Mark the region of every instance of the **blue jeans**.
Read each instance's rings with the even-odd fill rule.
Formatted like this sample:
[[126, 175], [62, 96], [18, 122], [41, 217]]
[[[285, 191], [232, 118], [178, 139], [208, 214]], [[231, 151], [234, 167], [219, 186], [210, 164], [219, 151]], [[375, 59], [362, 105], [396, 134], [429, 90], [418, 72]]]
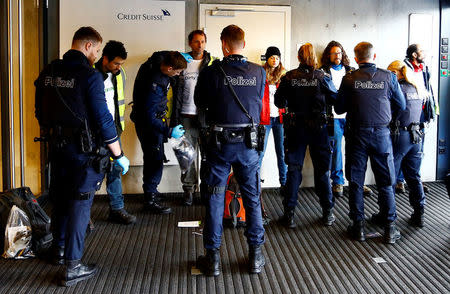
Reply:
[[[122, 193], [122, 186], [121, 177], [122, 169], [113, 162], [113, 166], [111, 171], [106, 174], [106, 191], [109, 196], [110, 200], [110, 208], [113, 210], [119, 210], [124, 208], [124, 199]], [[121, 142], [119, 138], [119, 142], [121, 146]]]
[[265, 125], [266, 130], [265, 135], [264, 150], [260, 153], [259, 164], [261, 167], [262, 162], [266, 149], [269, 135], [272, 128], [276, 153], [277, 157], [277, 162], [279, 174], [279, 181], [281, 185], [285, 185], [286, 183], [287, 165], [285, 164], [284, 143], [284, 132], [283, 125], [280, 121], [280, 117], [270, 117], [270, 125]]
[[343, 163], [342, 150], [342, 139], [344, 134], [344, 130], [346, 119], [344, 118], [340, 118], [338, 119], [334, 119], [334, 136], [329, 137], [332, 149], [332, 157], [331, 170], [330, 177], [333, 185], [343, 185], [344, 183]]
[[346, 135], [346, 176], [349, 183], [349, 203], [350, 211], [349, 216], [354, 221], [359, 221], [364, 220], [364, 207], [363, 188], [368, 158], [370, 157], [372, 169], [374, 174], [378, 192], [378, 202], [381, 215], [389, 222], [393, 221], [397, 218], [393, 186], [395, 182], [395, 168], [394, 164], [392, 143], [390, 135], [390, 130], [386, 127], [367, 127], [352, 130], [351, 134]]

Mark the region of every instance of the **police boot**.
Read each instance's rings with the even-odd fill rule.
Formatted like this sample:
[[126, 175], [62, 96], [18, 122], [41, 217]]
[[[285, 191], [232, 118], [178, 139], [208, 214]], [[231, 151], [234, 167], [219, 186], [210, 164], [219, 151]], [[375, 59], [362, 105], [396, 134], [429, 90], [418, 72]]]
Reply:
[[262, 270], [265, 264], [265, 258], [263, 254], [261, 249], [261, 245], [250, 245], [249, 248], [249, 269], [250, 273], [255, 274], [259, 274]]
[[291, 208], [289, 207], [285, 207], [285, 211], [284, 214], [281, 219], [280, 219], [283, 225], [288, 228], [295, 228], [296, 226], [294, 219], [294, 213], [295, 207]]
[[219, 249], [206, 249], [206, 254], [198, 257], [196, 263], [196, 267], [204, 274], [208, 276], [218, 276], [220, 273], [219, 263], [220, 261], [220, 254]]
[[157, 193], [145, 193], [144, 196], [144, 210], [146, 210], [152, 213], [157, 214], [169, 214], [172, 212], [172, 208], [163, 206], [158, 202], [157, 197]]
[[413, 214], [411, 214], [411, 217], [409, 221], [409, 224], [415, 227], [417, 227], [422, 228], [424, 225], [424, 209], [422, 208], [420, 209], [414, 210]]
[[49, 251], [48, 256], [48, 262], [54, 265], [64, 265], [65, 259], [65, 250], [64, 246], [62, 246], [52, 245], [52, 246]]
[[136, 218], [134, 215], [130, 214], [123, 208], [122, 209], [116, 210], [110, 210], [109, 216], [108, 219], [110, 221], [122, 224], [126, 224], [126, 225], [135, 223], [136, 222]]
[[335, 217], [332, 209], [328, 210], [325, 210], [322, 217], [322, 223], [326, 226], [331, 226], [335, 221]]
[[66, 287], [71, 286], [81, 281], [86, 280], [93, 277], [97, 272], [97, 268], [93, 265], [86, 265], [82, 264], [80, 260], [67, 260], [66, 263], [66, 270], [60, 282], [61, 285]]
[[365, 240], [365, 221], [363, 220], [359, 221], [354, 221], [353, 224], [348, 227], [348, 230], [347, 230], [351, 238], [360, 242], [366, 241]]
[[193, 203], [193, 192], [191, 191], [185, 191], [183, 195], [184, 201], [184, 205], [187, 206], [191, 206]]
[[401, 238], [401, 236], [400, 232], [397, 228], [395, 224], [395, 222], [390, 222], [385, 226], [384, 233], [384, 242], [387, 244], [395, 244], [395, 242]]

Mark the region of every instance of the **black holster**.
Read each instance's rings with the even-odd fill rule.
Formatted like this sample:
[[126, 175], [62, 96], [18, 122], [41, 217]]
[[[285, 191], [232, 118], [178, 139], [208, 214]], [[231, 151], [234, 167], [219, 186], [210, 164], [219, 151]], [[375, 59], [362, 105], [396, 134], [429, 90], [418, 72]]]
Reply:
[[327, 108], [326, 121], [328, 136], [333, 137], [334, 135], [334, 116], [333, 114], [331, 105], [328, 105]]
[[110, 151], [106, 148], [102, 146], [100, 146], [92, 156], [90, 162], [91, 165], [97, 173], [107, 173], [111, 171], [112, 167], [110, 156], [111, 156]]
[[421, 131], [420, 124], [416, 123], [411, 123], [408, 128], [408, 129], [410, 136], [412, 145], [413, 144], [418, 144], [422, 142], [423, 136], [423, 132]]

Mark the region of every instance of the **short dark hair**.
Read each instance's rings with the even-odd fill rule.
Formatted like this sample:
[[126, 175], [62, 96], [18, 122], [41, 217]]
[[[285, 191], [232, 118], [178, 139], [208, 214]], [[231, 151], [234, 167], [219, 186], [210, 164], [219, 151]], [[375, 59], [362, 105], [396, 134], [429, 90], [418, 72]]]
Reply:
[[220, 40], [223, 41], [232, 47], [235, 48], [242, 46], [245, 40], [245, 32], [239, 27], [235, 25], [229, 25], [223, 29], [221, 33]]
[[80, 27], [75, 33], [73, 37], [72, 44], [73, 44], [78, 41], [90, 42], [95, 43], [102, 42], [103, 40], [100, 34], [93, 28], [89, 26], [85, 27]]
[[357, 44], [354, 49], [355, 56], [358, 60], [359, 61], [363, 61], [368, 59], [372, 56], [373, 52], [373, 46], [371, 43], [367, 42], [361, 42]]
[[191, 32], [188, 36], [188, 41], [190, 42], [192, 41], [194, 36], [196, 35], [200, 35], [204, 36], [205, 40], [206, 43], [207, 39], [205, 32], [202, 30], [195, 30]]
[[332, 48], [334, 47], [338, 47], [341, 49], [342, 53], [342, 59], [341, 63], [346, 66], [349, 66], [350, 64], [349, 58], [348, 57], [342, 45], [337, 41], [336, 41], [332, 40], [334, 41], [329, 42], [326, 48], [325, 48], [321, 58], [321, 62], [322, 66], [329, 66], [331, 65], [330, 58], [330, 53]]
[[165, 55], [163, 59], [162, 64], [172, 67], [174, 70], [181, 69], [185, 69], [187, 66], [187, 62], [185, 58], [177, 51], [168, 51]]
[[125, 48], [123, 43], [118, 41], [113, 40], [109, 40], [111, 41], [108, 41], [103, 49], [102, 53], [102, 57], [106, 56], [110, 62], [114, 60], [116, 57], [120, 57], [120, 58], [125, 60], [127, 57], [127, 52]]
[[416, 53], [417, 53], [418, 49], [418, 44], [413, 44], [409, 45], [406, 51], [406, 57], [409, 59], [413, 59], [413, 55], [411, 54]]

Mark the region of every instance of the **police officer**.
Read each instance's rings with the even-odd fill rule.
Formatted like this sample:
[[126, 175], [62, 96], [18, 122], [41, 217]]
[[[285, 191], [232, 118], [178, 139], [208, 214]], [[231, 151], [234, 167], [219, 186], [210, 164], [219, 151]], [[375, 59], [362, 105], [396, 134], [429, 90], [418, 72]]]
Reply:
[[286, 133], [284, 145], [286, 150], [286, 162], [288, 166], [287, 181], [287, 193], [284, 199], [284, 215], [281, 220], [287, 227], [292, 228], [296, 227], [294, 220], [294, 211], [297, 204], [298, 194], [298, 189], [302, 181], [302, 169], [307, 146], [308, 144], [314, 168], [314, 179], [316, 192], [319, 197], [322, 210], [322, 221], [324, 225], [331, 226], [335, 220], [333, 212], [334, 198], [331, 191], [330, 178], [331, 151], [328, 139], [326, 111], [327, 103], [334, 103], [337, 93], [329, 75], [317, 69], [317, 60], [312, 44], [306, 43], [298, 50], [298, 59], [300, 64], [297, 69], [289, 71], [282, 79], [279, 87], [275, 95], [275, 105], [279, 108], [288, 108], [288, 113], [283, 121]]
[[110, 160], [110, 156], [114, 158], [116, 163], [123, 169], [122, 174], [126, 173], [130, 163], [121, 150], [113, 120], [105, 102], [104, 84], [101, 74], [92, 67], [101, 45], [102, 39], [98, 32], [90, 27], [81, 27], [74, 35], [71, 49], [65, 53], [62, 60], [55, 60], [42, 71], [35, 83], [36, 89], [36, 116], [49, 142], [49, 155], [51, 167], [50, 197], [54, 204], [52, 215], [52, 222], [54, 263], [62, 264], [65, 258], [66, 267], [60, 284], [68, 286], [92, 277], [96, 272], [95, 266], [82, 264], [81, 259], [83, 254], [85, 233], [89, 220], [91, 207], [95, 192], [99, 189]]
[[[409, 188], [409, 201], [414, 210], [409, 221], [412, 226], [423, 227], [424, 221], [424, 216], [425, 195], [420, 176], [420, 168], [422, 160], [423, 144], [422, 145], [423, 135], [420, 120], [422, 113], [422, 107], [425, 99], [419, 95], [416, 87], [407, 75], [407, 65], [399, 60], [393, 62], [388, 66], [388, 70], [395, 73], [398, 79], [403, 94], [406, 100], [406, 110], [394, 113], [393, 118], [393, 124], [395, 127], [395, 131], [392, 135], [393, 141], [393, 148], [395, 171], [395, 175], [398, 177], [401, 168]], [[381, 220], [378, 214], [374, 216], [374, 220]]]
[[340, 88], [337, 102], [334, 110], [339, 114], [347, 112], [346, 141], [346, 176], [349, 183], [349, 201], [350, 211], [349, 215], [353, 223], [348, 229], [351, 237], [359, 241], [365, 241], [365, 223], [363, 193], [363, 186], [367, 164], [367, 158], [370, 157], [373, 170], [378, 190], [378, 201], [385, 231], [384, 238], [386, 243], [394, 244], [400, 237], [400, 233], [395, 225], [396, 213], [395, 202], [392, 185], [395, 181], [395, 171], [392, 152], [392, 143], [388, 126], [391, 120], [391, 110], [395, 108], [405, 110], [405, 100], [398, 83], [395, 75], [389, 71], [378, 69], [374, 63], [376, 56], [372, 44], [365, 42], [361, 42], [354, 48], [355, 60], [360, 68], [345, 75]]
[[[112, 40], [107, 42], [102, 52], [102, 56], [94, 66], [103, 76], [107, 106], [114, 120], [120, 143], [120, 136], [125, 128], [125, 122], [124, 118], [125, 108], [125, 102], [124, 89], [126, 78], [125, 72], [122, 67], [127, 57], [127, 52], [122, 42]], [[124, 207], [124, 199], [122, 192], [121, 170], [118, 165], [113, 165], [112, 170], [106, 173], [106, 189], [110, 199], [110, 208], [108, 220], [124, 224], [130, 224], [136, 222], [136, 217], [128, 213]]]
[[130, 117], [135, 124], [136, 132], [142, 148], [144, 164], [143, 172], [144, 208], [152, 213], [161, 214], [167, 214], [172, 212], [171, 208], [162, 206], [159, 202], [159, 198], [157, 188], [161, 180], [163, 170], [164, 152], [164, 144], [169, 136], [176, 138], [180, 138], [184, 133], [182, 125], [178, 125], [173, 128], [169, 128], [165, 117], [167, 113], [167, 95], [170, 84], [170, 78], [178, 75], [186, 68], [187, 64], [185, 57], [176, 51], [160, 51], [153, 54], [140, 68], [136, 77], [133, 92], [133, 109]]
[[216, 276], [220, 274], [219, 264], [220, 258], [219, 250], [221, 243], [224, 206], [224, 197], [228, 175], [232, 166], [242, 193], [247, 222], [245, 233], [249, 247], [249, 269], [251, 273], [260, 273], [265, 263], [264, 257], [261, 251], [261, 246], [264, 242], [264, 231], [261, 212], [260, 193], [259, 155], [255, 148], [257, 136], [256, 131], [262, 106], [262, 99], [265, 81], [265, 72], [263, 68], [248, 61], [242, 54], [245, 45], [244, 31], [236, 25], [228, 25], [221, 33], [222, 51], [225, 58], [221, 61], [215, 61], [211, 66], [204, 69], [199, 76], [194, 96], [195, 103], [198, 108], [206, 110], [206, 121], [211, 127], [209, 138], [210, 145], [207, 151], [206, 167], [202, 170], [205, 174], [201, 177], [206, 181], [208, 190], [206, 194], [206, 214], [203, 235], [203, 241], [206, 251], [206, 255], [198, 257], [197, 266], [205, 275]]

